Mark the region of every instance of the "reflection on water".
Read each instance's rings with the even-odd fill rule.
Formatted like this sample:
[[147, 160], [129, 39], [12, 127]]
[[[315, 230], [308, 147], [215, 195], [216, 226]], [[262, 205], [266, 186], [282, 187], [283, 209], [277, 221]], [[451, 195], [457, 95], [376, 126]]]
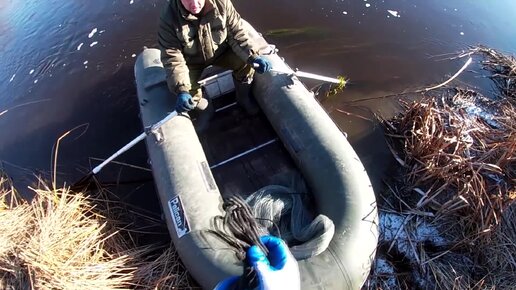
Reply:
[[[140, 129], [132, 69], [135, 57], [144, 45], [155, 46], [156, 40], [157, 16], [165, 1], [151, 0], [120, 1], [8, 0], [0, 2], [0, 143], [0, 156], [3, 166], [21, 187], [28, 184], [33, 172], [48, 174], [55, 141], [68, 130], [80, 126], [81, 130], [74, 131], [60, 143], [58, 172], [62, 180], [73, 181], [83, 174], [76, 168], [89, 169], [89, 157], [105, 158], [139, 133]], [[383, 135], [374, 125], [373, 114], [379, 111], [388, 114], [397, 110], [393, 98], [354, 103], [348, 101], [380, 96], [442, 81], [462, 64], [456, 61], [437, 61], [436, 55], [458, 51], [472, 44], [482, 43], [509, 52], [516, 52], [515, 23], [516, 2], [511, 0], [489, 1], [375, 1], [327, 0], [309, 1], [263, 0], [258, 4], [254, 1], [234, 0], [235, 5], [244, 17], [280, 49], [280, 53], [292, 67], [298, 67], [304, 71], [331, 76], [343, 75], [351, 79], [351, 85], [338, 95], [322, 100], [323, 105], [340, 127], [348, 133], [348, 137], [359, 153], [374, 181], [379, 181], [390, 160], [388, 151], [382, 145]], [[124, 166], [110, 165], [102, 174], [103, 178], [125, 180], [147, 174]], [[147, 167], [144, 145], [140, 145], [122, 157], [121, 161]], [[316, 82], [306, 81], [309, 87], [316, 86]]]

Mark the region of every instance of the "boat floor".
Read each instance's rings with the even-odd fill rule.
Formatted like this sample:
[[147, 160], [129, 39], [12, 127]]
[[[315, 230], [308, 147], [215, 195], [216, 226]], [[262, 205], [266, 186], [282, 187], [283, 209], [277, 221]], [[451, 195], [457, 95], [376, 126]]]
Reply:
[[[239, 195], [245, 198], [252, 193], [267, 185], [278, 185], [289, 186], [292, 181], [292, 177], [298, 174], [295, 165], [264, 114], [260, 111], [257, 115], [251, 116], [244, 111], [240, 106], [235, 104], [219, 112], [215, 112], [208, 125], [202, 132], [198, 132], [199, 138], [222, 196]], [[234, 94], [229, 94], [212, 101], [215, 109], [219, 108], [234, 102]], [[242, 153], [262, 145], [275, 139], [276, 141], [219, 166], [214, 166]]]

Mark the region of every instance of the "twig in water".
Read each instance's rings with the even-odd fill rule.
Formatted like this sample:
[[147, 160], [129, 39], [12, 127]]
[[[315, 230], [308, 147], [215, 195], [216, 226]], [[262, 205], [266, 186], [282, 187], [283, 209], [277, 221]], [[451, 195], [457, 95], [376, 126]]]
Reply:
[[469, 58], [462, 68], [448, 80], [438, 85], [424, 89], [416, 92], [425, 92], [442, 87], [446, 85], [456, 78], [457, 77], [470, 65], [472, 61], [472, 57], [469, 57]]
[[400, 96], [412, 93], [422, 93], [442, 87], [446, 85], [460, 75], [467, 67], [472, 62], [472, 58], [470, 57], [463, 67], [449, 79], [446, 81], [438, 85], [431, 87], [423, 89], [412, 91], [405, 92], [382, 96], [377, 97], [373, 97], [355, 100], [350, 101], [347, 103], [352, 103], [371, 100], [388, 98]]
[[[143, 171], [152, 172], [152, 170], [148, 168], [135, 165], [134, 165], [127, 163], [116, 161], [111, 161], [111, 163], [120, 165], [125, 166], [131, 168], [138, 169]], [[103, 162], [105, 159], [98, 158], [94, 157], [90, 157], [91, 160], [94, 160]]]
[[0, 111], [0, 116], [14, 109], [25, 106], [33, 104], [41, 103], [42, 102], [49, 101], [52, 99], [41, 99], [43, 100], [32, 101], [25, 103], [19, 104], [12, 107], [4, 110], [1, 113]]
[[[53, 179], [52, 186], [55, 191], [57, 189], [56, 185], [57, 175], [57, 159], [59, 148], [60, 141], [70, 134], [72, 132], [82, 127], [86, 127], [85, 131], [87, 129], [89, 126], [89, 124], [85, 123], [87, 124], [82, 124], [75, 127], [69, 130], [59, 137], [56, 142], [55, 147], [54, 145], [52, 149], [53, 157], [53, 162], [51, 165], [51, 174], [53, 175]], [[85, 130], [79, 135], [79, 137], [83, 135]]]
[[371, 122], [373, 121], [369, 118], [356, 114], [345, 111], [340, 109], [337, 109], [335, 110], [341, 113], [345, 114], [349, 116], [353, 116], [367, 121], [371, 121]]

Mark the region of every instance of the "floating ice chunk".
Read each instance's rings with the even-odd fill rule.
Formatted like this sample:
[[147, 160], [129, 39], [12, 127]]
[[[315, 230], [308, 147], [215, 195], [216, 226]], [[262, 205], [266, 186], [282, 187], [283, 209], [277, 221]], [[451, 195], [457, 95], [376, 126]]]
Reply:
[[99, 31], [99, 34], [101, 34], [105, 32], [107, 30], [103, 30]]
[[460, 35], [464, 35], [464, 32], [460, 32]]
[[131, 56], [132, 58], [136, 57], [136, 54], [132, 54]]
[[14, 79], [16, 75], [17, 74], [13, 74], [9, 81], [10, 82], [12, 82]]
[[33, 69], [31, 69], [29, 73], [29, 75], [32, 75], [33, 74], [35, 70]]
[[347, 15], [349, 13], [346, 11], [341, 12], [345, 15]]
[[366, 3], [365, 5], [366, 7], [370, 7], [372, 5], [370, 3]]
[[129, 4], [133, 4], [134, 2], [134, 0], [131, 0]]
[[98, 30], [96, 29], [98, 28], [95, 28], [89, 33], [88, 38], [92, 39], [91, 38], [95, 35], [95, 32], [96, 34]]
[[87, 65], [88, 63], [87, 59], [86, 61], [83, 62], [84, 65]]
[[34, 80], [34, 84], [35, 84], [39, 81], [37, 80], [38, 79]]
[[90, 46], [91, 47], [92, 47], [98, 44], [98, 41], [95, 41], [91, 43]]
[[392, 16], [396, 17], [400, 17], [400, 13], [399, 15], [398, 11], [392, 10], [388, 10], [386, 11], [392, 15]]
[[78, 51], [81, 49], [84, 44], [85, 43], [80, 43], [77, 48]]

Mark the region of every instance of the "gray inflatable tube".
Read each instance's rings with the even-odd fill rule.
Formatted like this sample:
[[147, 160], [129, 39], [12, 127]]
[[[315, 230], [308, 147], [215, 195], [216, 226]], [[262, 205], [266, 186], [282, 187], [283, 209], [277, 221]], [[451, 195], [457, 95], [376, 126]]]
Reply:
[[[321, 254], [298, 262], [300, 271], [302, 289], [359, 289], [367, 277], [374, 257], [378, 239], [377, 214], [374, 192], [365, 169], [350, 144], [313, 96], [296, 77], [288, 73], [269, 72], [255, 77], [254, 94], [260, 106], [304, 176], [314, 195], [317, 211], [333, 220], [335, 227], [335, 234], [328, 248]], [[191, 274], [204, 289], [211, 289], [220, 281], [232, 275], [241, 275], [243, 268], [231, 249], [216, 237], [205, 232], [213, 227], [214, 216], [222, 215], [222, 199], [191, 121], [187, 116], [177, 116], [147, 137], [146, 142], [155, 182], [170, 234], [181, 259]], [[160, 50], [146, 49], [138, 56], [135, 67], [135, 75], [143, 125], [147, 127], [164, 118], [174, 108], [173, 99], [168, 90], [165, 80], [165, 73], [160, 60]], [[277, 71], [292, 72], [279, 56], [273, 53], [265, 56]]]

